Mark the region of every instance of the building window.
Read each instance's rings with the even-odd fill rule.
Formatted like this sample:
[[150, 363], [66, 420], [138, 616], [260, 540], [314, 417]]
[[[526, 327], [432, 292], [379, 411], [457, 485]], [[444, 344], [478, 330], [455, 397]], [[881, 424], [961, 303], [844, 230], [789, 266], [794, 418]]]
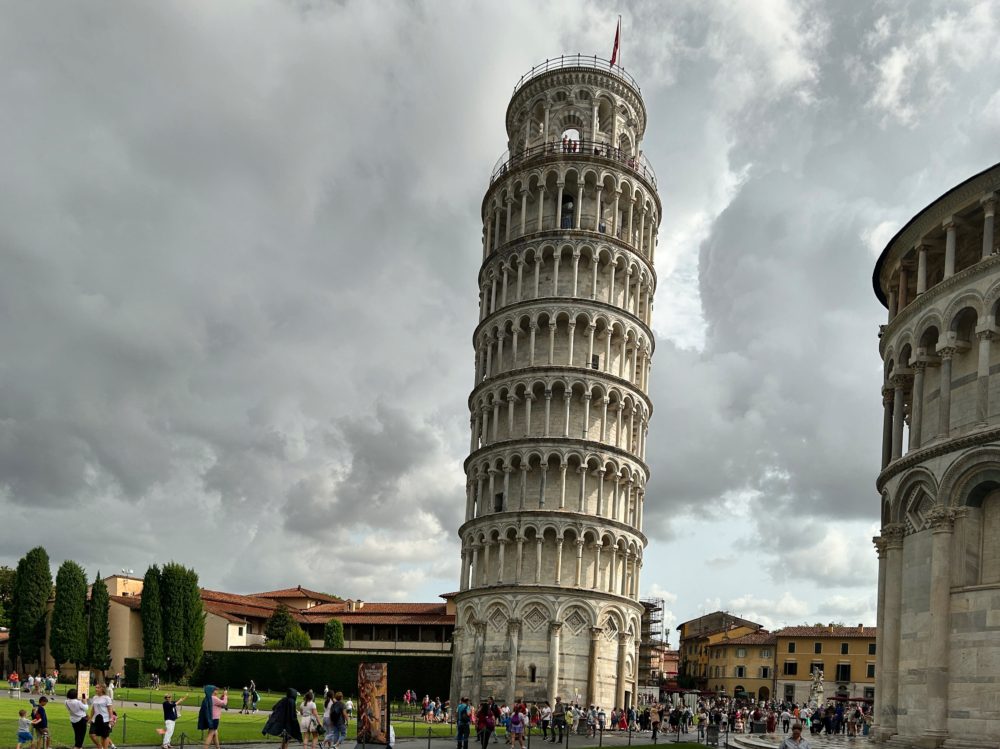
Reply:
[[765, 679], [771, 679], [771, 668], [767, 666], [761, 666], [760, 669], [760, 678]]
[[600, 366], [600, 355], [592, 355], [591, 360], [591, 368], [594, 370], [599, 370]]
[[500, 492], [495, 495], [494, 504], [494, 512], [502, 512], [504, 505], [504, 493]]
[[745, 678], [746, 674], [746, 670], [744, 666], [736, 666], [735, 671], [735, 678]]
[[535, 665], [529, 665], [529, 680], [532, 684], [536, 682], [537, 674], [537, 669]]
[[391, 626], [378, 625], [374, 627], [374, 640], [379, 641], [395, 641], [395, 636], [394, 627]]
[[876, 653], [876, 643], [869, 643], [868, 648], [868, 654], [871, 655], [875, 655]]
[[849, 643], [845, 642], [844, 642], [842, 643], [841, 644], [841, 655], [848, 655], [849, 653]]
[[739, 658], [746, 658], [746, 652], [747, 654], [746, 648], [737, 648], [736, 651], [736, 657]]
[[874, 700], [875, 692], [874, 687], [865, 687], [863, 695], [865, 699]]
[[797, 662], [791, 661], [786, 661], [783, 665], [783, 674], [787, 676], [792, 676], [797, 675]]
[[867, 678], [875, 678], [875, 664], [867, 664]]
[[851, 668], [850, 664], [838, 664], [836, 668], [836, 681], [841, 682], [849, 682], [851, 679]]
[[815, 642], [814, 645], [814, 653], [817, 654], [821, 654], [822, 652], [822, 642]]
[[760, 652], [760, 657], [763, 659], [767, 659], [771, 658], [771, 653], [770, 649], [762, 649]]
[[413, 642], [418, 641], [420, 628], [415, 625], [402, 625], [398, 625], [398, 640], [401, 642]]
[[796, 643], [794, 642], [790, 642], [788, 643], [787, 652], [790, 653], [795, 653], [796, 651]]
[[238, 636], [242, 637], [243, 635], [244, 637], [244, 627], [239, 625], [238, 630]]
[[[420, 642], [427, 642], [438, 643], [443, 641], [442, 629], [438, 626], [420, 626]], [[400, 628], [400, 632], [402, 632], [402, 628]]]

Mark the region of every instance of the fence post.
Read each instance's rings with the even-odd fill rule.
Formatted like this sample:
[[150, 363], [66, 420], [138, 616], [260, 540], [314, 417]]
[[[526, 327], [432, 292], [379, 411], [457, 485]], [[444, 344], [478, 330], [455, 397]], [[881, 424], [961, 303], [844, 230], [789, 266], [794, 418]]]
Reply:
[[427, 743], [428, 741], [428, 749], [432, 749], [431, 748], [432, 726], [428, 726]]
[[599, 747], [603, 747], [603, 740], [604, 726], [602, 723], [599, 727]]
[[631, 721], [628, 721], [628, 746], [631, 746], [632, 740], [632, 725]]
[[127, 743], [127, 713], [122, 713], [122, 740], [123, 744]]
[[180, 749], [185, 749], [185, 742], [187, 738], [187, 734], [184, 732], [182, 732], [180, 738]]

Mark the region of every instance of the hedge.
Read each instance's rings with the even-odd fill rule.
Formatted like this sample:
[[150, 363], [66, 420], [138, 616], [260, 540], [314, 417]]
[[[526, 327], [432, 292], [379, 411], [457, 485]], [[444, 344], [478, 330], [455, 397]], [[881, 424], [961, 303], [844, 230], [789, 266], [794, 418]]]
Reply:
[[408, 689], [414, 689], [417, 693], [448, 699], [452, 659], [451, 654], [377, 654], [356, 652], [255, 650], [205, 651], [197, 670], [192, 674], [191, 683], [199, 685], [212, 684], [239, 690], [253, 679], [258, 689], [283, 692], [290, 686], [300, 691], [321, 689], [326, 685], [349, 694], [356, 694], [358, 664], [364, 662], [386, 662], [388, 666], [388, 686], [390, 698], [397, 699]]

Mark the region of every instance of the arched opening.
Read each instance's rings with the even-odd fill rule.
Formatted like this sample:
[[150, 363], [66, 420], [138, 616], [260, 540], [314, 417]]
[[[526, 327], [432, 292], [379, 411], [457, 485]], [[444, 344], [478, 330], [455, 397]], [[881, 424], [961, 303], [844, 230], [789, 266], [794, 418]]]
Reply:
[[765, 702], [769, 700], [770, 692], [768, 687], [763, 686], [758, 689], [758, 700]]
[[563, 131], [561, 138], [561, 148], [563, 153], [576, 153], [580, 151], [581, 147], [581, 135], [580, 130], [576, 126], [568, 127]]
[[537, 680], [537, 667], [533, 664], [528, 666], [528, 670], [529, 682], [534, 684]]

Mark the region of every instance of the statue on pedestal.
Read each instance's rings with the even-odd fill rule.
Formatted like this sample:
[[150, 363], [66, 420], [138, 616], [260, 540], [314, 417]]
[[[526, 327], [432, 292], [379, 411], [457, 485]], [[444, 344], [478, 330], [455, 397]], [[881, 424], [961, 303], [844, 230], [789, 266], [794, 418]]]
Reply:
[[810, 690], [809, 701], [810, 707], [814, 708], [823, 706], [825, 702], [824, 693], [824, 686], [823, 682], [824, 672], [820, 669], [814, 669], [812, 676], [813, 678]]

